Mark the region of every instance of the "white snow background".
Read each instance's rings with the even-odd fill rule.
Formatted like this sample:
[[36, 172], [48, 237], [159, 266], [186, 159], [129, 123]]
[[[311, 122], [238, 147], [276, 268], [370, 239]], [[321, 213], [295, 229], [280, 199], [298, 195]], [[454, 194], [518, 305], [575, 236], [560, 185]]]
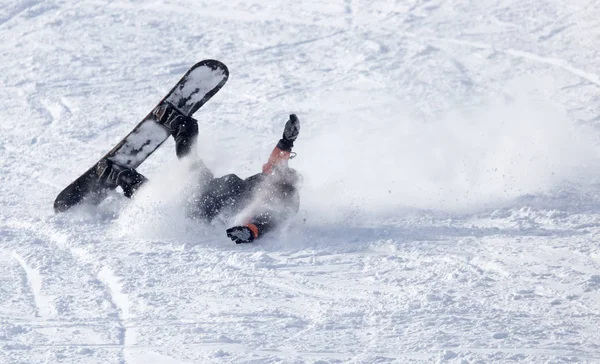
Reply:
[[[0, 363], [488, 363], [525, 362], [529, 363], [600, 362], [600, 97], [600, 2], [588, 0], [484, 0], [472, 2], [432, 0], [195, 1], [187, 0], [1, 0], [0, 15]], [[98, 207], [82, 206], [60, 215], [54, 215], [51, 204], [58, 193], [126, 135], [196, 61], [211, 58], [224, 62], [230, 69], [230, 81], [196, 115], [201, 126], [197, 154], [219, 175], [235, 172], [244, 178], [259, 171], [279, 137], [289, 112], [297, 113], [303, 125], [291, 165], [304, 175], [301, 212], [287, 227], [253, 244], [237, 246], [226, 238], [222, 221], [206, 226], [185, 219], [181, 199], [190, 178], [170, 139], [138, 169], [153, 181], [132, 202], [115, 193]]]

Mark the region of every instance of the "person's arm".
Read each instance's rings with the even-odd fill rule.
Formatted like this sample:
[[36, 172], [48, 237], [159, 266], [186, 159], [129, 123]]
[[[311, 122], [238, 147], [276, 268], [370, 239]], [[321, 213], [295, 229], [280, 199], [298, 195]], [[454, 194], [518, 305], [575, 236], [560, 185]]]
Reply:
[[299, 206], [299, 198], [296, 188], [291, 188], [285, 196], [285, 200], [278, 202], [276, 206], [269, 210], [264, 210], [250, 218], [244, 225], [235, 226], [226, 230], [227, 236], [238, 244], [243, 243], [249, 243], [262, 236], [266, 233], [274, 229], [289, 218], [297, 213]]
[[[289, 210], [289, 207], [283, 209], [279, 208], [266, 212], [264, 211], [256, 214], [243, 225], [232, 227], [226, 230], [227, 236], [238, 244], [243, 243], [249, 243], [271, 230], [280, 222], [286, 219], [289, 214], [285, 210]], [[285, 125], [283, 135], [270, 155], [269, 159], [262, 169], [263, 174], [270, 174], [274, 168], [283, 164], [287, 167], [287, 163], [289, 159], [295, 141], [299, 133], [300, 127], [299, 119], [295, 114], [291, 114]], [[292, 194], [286, 198], [286, 203], [293, 205], [291, 210], [297, 211], [299, 203], [297, 193], [294, 189]]]
[[253, 217], [252, 219], [245, 224], [240, 226], [235, 226], [226, 230], [227, 236], [237, 244], [244, 243], [250, 243], [275, 227], [277, 222], [273, 215], [269, 213], [264, 213]]
[[289, 161], [294, 142], [299, 134], [300, 126], [299, 119], [295, 114], [291, 114], [288, 121], [285, 124], [283, 136], [278, 142], [276, 146], [271, 153], [267, 163], [263, 165], [262, 172], [267, 174], [272, 172], [273, 168], [278, 165], [283, 164], [287, 165], [288, 159]]

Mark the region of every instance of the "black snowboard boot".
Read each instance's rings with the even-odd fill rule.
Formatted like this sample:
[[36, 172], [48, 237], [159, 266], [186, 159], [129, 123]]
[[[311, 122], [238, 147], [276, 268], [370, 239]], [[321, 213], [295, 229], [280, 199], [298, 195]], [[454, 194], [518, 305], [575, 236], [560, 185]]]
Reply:
[[176, 156], [180, 159], [188, 155], [191, 151], [192, 146], [195, 144], [198, 134], [198, 124], [196, 119], [183, 115], [179, 115], [171, 122], [170, 126], [176, 145]]
[[148, 179], [133, 169], [121, 166], [109, 160], [105, 159], [97, 164], [96, 169], [96, 173], [100, 181], [108, 187], [114, 187], [118, 186], [121, 187], [126, 197], [130, 198]]
[[168, 128], [175, 140], [176, 146], [176, 156], [181, 159], [189, 154], [192, 146], [196, 141], [198, 133], [198, 127], [197, 120], [180, 112], [167, 102], [154, 110], [153, 112], [158, 122]]

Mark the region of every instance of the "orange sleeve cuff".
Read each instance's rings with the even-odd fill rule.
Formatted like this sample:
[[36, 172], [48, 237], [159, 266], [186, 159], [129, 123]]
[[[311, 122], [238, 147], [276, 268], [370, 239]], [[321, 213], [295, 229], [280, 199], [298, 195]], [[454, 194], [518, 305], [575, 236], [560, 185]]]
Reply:
[[246, 227], [248, 227], [251, 231], [253, 235], [254, 239], [256, 239], [257, 238], [259, 234], [258, 227], [254, 224], [247, 224]]

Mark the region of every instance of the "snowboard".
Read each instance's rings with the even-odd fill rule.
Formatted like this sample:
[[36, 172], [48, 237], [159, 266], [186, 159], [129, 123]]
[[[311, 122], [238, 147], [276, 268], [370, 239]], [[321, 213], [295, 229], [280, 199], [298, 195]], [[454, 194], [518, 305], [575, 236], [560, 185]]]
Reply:
[[[144, 162], [172, 133], [171, 123], [177, 115], [191, 116], [222, 88], [229, 76], [229, 71], [223, 63], [215, 60], [203, 60], [192, 66], [170, 91], [142, 121], [122, 140], [95, 164], [61, 192], [54, 201], [54, 209], [56, 213], [63, 212], [74, 206], [83, 202], [95, 204], [99, 204], [108, 195], [109, 191], [116, 189], [117, 185], [108, 181], [105, 174], [109, 166], [111, 171], [126, 171], [134, 169]], [[127, 197], [128, 191], [124, 191]]]

